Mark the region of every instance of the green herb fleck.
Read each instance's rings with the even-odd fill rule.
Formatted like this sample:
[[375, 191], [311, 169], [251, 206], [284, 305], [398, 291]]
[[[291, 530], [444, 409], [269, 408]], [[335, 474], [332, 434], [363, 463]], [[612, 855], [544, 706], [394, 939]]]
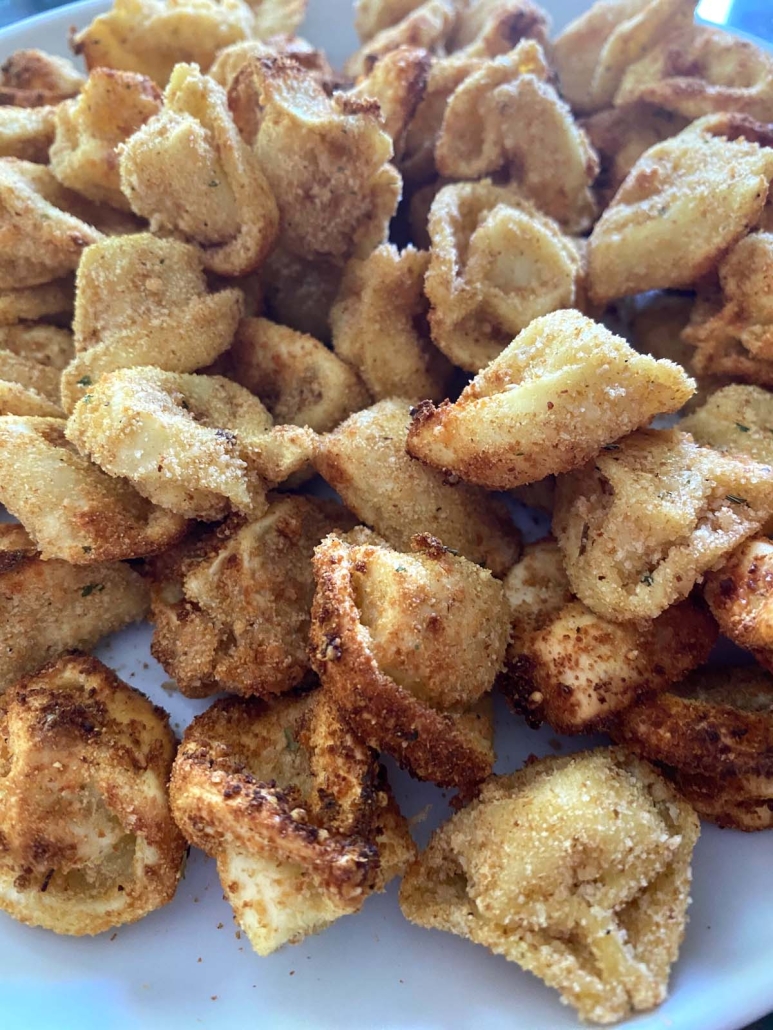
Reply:
[[81, 597], [86, 597], [90, 596], [93, 592], [102, 592], [104, 589], [104, 584], [97, 584], [91, 583], [83, 587], [81, 593]]
[[407, 571], [406, 567], [402, 565], [398, 565], [395, 567], [395, 571], [399, 573], [403, 573]]
[[77, 381], [77, 385], [85, 387], [92, 385], [92, 380], [90, 376], [85, 375]]
[[651, 587], [654, 583], [654, 579], [650, 573], [645, 573], [641, 578], [641, 582], [646, 585]]
[[732, 503], [737, 504], [748, 506], [748, 502], [745, 498], [730, 494], [726, 496], [726, 500]]
[[82, 399], [83, 404], [87, 404], [91, 402], [92, 396], [91, 394], [86, 394]]
[[750, 431], [748, 426], [746, 426], [740, 423], [736, 422], [735, 424], [738, 430], [743, 433], [747, 433]]
[[298, 742], [294, 738], [292, 732], [286, 726], [284, 729], [284, 733], [286, 741], [286, 749], [293, 753], [298, 751], [300, 746]]

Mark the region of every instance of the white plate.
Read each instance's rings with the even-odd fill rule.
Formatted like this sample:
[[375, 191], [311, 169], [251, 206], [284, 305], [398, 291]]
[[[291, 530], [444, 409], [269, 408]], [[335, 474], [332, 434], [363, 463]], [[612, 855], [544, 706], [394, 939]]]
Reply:
[[[559, 1005], [556, 994], [512, 964], [456, 937], [413, 927], [400, 915], [394, 886], [386, 895], [371, 899], [359, 915], [342, 919], [324, 934], [260, 960], [239, 936], [222, 896], [213, 862], [195, 852], [173, 903], [137, 924], [91, 939], [68, 939], [20, 925], [0, 913], [0, 1029], [5, 1030], [173, 1030], [178, 1027], [262, 1027], [314, 1030], [455, 1030], [566, 1030], [580, 1026], [572, 1011]], [[697, 850], [691, 919], [682, 954], [673, 974], [671, 997], [659, 1010], [626, 1024], [644, 1030], [737, 1030], [773, 1008], [773, 833], [751, 836], [705, 827]], [[165, 672], [148, 656], [149, 629], [142, 627], [119, 634], [97, 652], [127, 680], [170, 710], [178, 732], [205, 703], [188, 701], [164, 688]], [[0, 32], [0, 60], [18, 47], [37, 46], [65, 55], [67, 29], [86, 25], [107, 4], [90, 0], [30, 20]], [[577, 748], [581, 743], [526, 729], [503, 709], [499, 712], [498, 771], [511, 771], [529, 754]], [[349, 0], [312, 0], [305, 33], [339, 61], [354, 47]], [[430, 816], [416, 830], [420, 845], [448, 811], [442, 792], [392, 770], [398, 799], [409, 817], [431, 804]], [[581, 10], [586, 0], [546, 0], [558, 27]]]

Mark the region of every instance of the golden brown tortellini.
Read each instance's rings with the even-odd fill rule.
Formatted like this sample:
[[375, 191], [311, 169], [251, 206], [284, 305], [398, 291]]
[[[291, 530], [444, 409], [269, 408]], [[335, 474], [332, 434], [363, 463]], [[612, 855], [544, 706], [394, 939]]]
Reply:
[[738, 645], [749, 650], [763, 667], [773, 673], [773, 543], [765, 536], [751, 538], [742, 544], [721, 567], [707, 574], [704, 589], [704, 595], [714, 616], [719, 624], [722, 633]]
[[64, 276], [76, 269], [85, 248], [102, 239], [102, 233], [73, 212], [77, 207], [77, 197], [61, 186], [48, 167], [12, 158], [0, 158], [0, 289], [17, 289], [41, 285]]
[[258, 396], [278, 423], [306, 426], [318, 433], [330, 432], [352, 413], [370, 405], [371, 397], [356, 371], [313, 337], [263, 318], [251, 318], [240, 323], [230, 355], [232, 378]]
[[684, 934], [691, 877], [691, 861], [700, 826], [692, 809], [653, 767], [618, 748], [596, 750], [567, 757], [535, 760], [517, 773], [490, 778], [476, 799], [437, 830], [402, 882], [399, 899], [404, 916], [419, 925], [452, 932], [484, 946], [540, 977], [588, 1022], [611, 1023], [661, 1004], [666, 995], [669, 976]]
[[408, 438], [407, 453], [432, 466], [489, 489], [507, 490], [585, 464], [604, 446], [650, 422], [655, 415], [678, 411], [691, 396], [694, 384], [679, 365], [638, 354], [621, 338], [576, 311], [561, 311], [533, 320], [499, 356], [473, 379], [455, 403], [445, 402], [438, 407], [426, 400], [415, 410]]
[[71, 331], [43, 322], [18, 322], [4, 326], [0, 320], [0, 349], [35, 362], [47, 368], [61, 372], [67, 365], [73, 355], [73, 339]]
[[155, 627], [151, 651], [186, 697], [203, 697], [223, 690], [244, 696], [256, 695], [269, 697], [297, 686], [310, 677], [307, 647], [314, 582], [312, 559], [314, 547], [331, 531], [351, 528], [355, 520], [338, 504], [294, 496], [271, 498], [267, 512], [254, 521], [235, 515], [207, 533], [198, 532], [152, 562], [152, 621]]
[[715, 292], [710, 288], [699, 294], [689, 321], [682, 334], [683, 341], [694, 349], [692, 364], [701, 374], [730, 376], [738, 380], [765, 386], [773, 386], [773, 247], [773, 232], [757, 231], [740, 240], [722, 261], [718, 269], [719, 289]]
[[161, 94], [151, 79], [135, 73], [118, 71], [107, 68], [97, 68], [90, 75], [80, 95], [58, 106], [55, 119], [56, 133], [50, 153], [51, 169], [60, 183], [93, 201], [129, 211], [131, 206], [121, 190], [118, 163], [118, 147], [161, 109]]
[[445, 186], [436, 196], [431, 206], [428, 226], [432, 253], [424, 287], [431, 305], [430, 322], [433, 342], [455, 364], [474, 373], [494, 359], [531, 320], [550, 311], [577, 306], [584, 268], [577, 244], [562, 233], [556, 222], [544, 215], [512, 188], [494, 185], [490, 180]]
[[429, 533], [471, 561], [488, 566], [496, 576], [502, 577], [517, 559], [520, 548], [520, 536], [504, 503], [483, 491], [465, 484], [450, 485], [440, 473], [410, 458], [405, 451], [409, 422], [410, 401], [387, 399], [351, 416], [333, 432], [317, 439], [314, 455], [314, 467], [340, 495], [350, 510], [394, 547], [406, 551], [414, 534]]
[[483, 701], [502, 665], [509, 632], [509, 612], [502, 585], [487, 571], [452, 553], [431, 536], [415, 536], [408, 554], [393, 550], [372, 534], [358, 532], [351, 541], [331, 534], [315, 549], [314, 566], [317, 588], [313, 603], [310, 648], [311, 662], [329, 696], [339, 705], [353, 728], [368, 745], [391, 754], [415, 776], [468, 792], [489, 775], [494, 761], [491, 716]]
[[57, 108], [52, 106], [27, 108], [23, 107], [0, 106], [0, 157], [11, 157], [44, 165], [48, 163], [50, 147], [54, 140]]
[[348, 94], [352, 97], [371, 98], [378, 101], [385, 129], [393, 142], [394, 157], [397, 164], [403, 154], [408, 128], [425, 93], [431, 65], [431, 58], [427, 51], [415, 46], [401, 46], [380, 58], [369, 73], [360, 79], [357, 84]]
[[24, 322], [32, 323], [43, 320], [57, 324], [69, 324], [74, 304], [74, 280], [68, 276], [61, 279], [36, 286], [15, 288], [0, 288], [0, 327], [10, 326]]
[[687, 594], [708, 570], [717, 566], [740, 544], [760, 531], [773, 514], [773, 479], [768, 466], [699, 446], [689, 434], [675, 430], [641, 430], [601, 452], [593, 462], [559, 478], [553, 528], [562, 550], [570, 583], [580, 599], [598, 614], [615, 621], [654, 617]]
[[761, 219], [773, 173], [773, 148], [756, 143], [754, 125], [739, 124], [729, 116], [706, 116], [677, 135], [649, 149], [639, 158], [591, 234], [588, 250], [588, 282], [590, 297], [598, 303], [653, 289], [691, 286], [716, 268], [723, 256]]
[[606, 727], [614, 716], [642, 698], [676, 682], [707, 659], [717, 637], [717, 625], [705, 608], [689, 599], [670, 607], [655, 619], [616, 623], [595, 614], [572, 594], [560, 551], [555, 541], [548, 539], [526, 546], [524, 556], [503, 582], [514, 620], [505, 671], [499, 685], [512, 707], [534, 727], [545, 721], [559, 733], [579, 733]]
[[505, 175], [541, 210], [558, 221], [568, 231], [579, 232], [591, 227], [597, 208], [590, 188], [599, 170], [598, 159], [582, 129], [575, 122], [570, 110], [550, 83], [551, 74], [542, 49], [534, 40], [524, 40], [510, 53], [490, 60], [464, 80], [449, 98], [435, 148], [435, 162], [440, 175], [450, 178], [476, 179], [486, 175]]
[[10, 688], [0, 702], [0, 908], [22, 922], [69, 935], [92, 935], [139, 919], [172, 900], [182, 871], [186, 845], [171, 816], [167, 788], [176, 742], [166, 714], [94, 658], [74, 653]]
[[226, 699], [216, 702], [189, 726], [175, 760], [170, 789], [173, 814], [188, 840], [215, 857], [225, 897], [234, 909], [234, 917], [259, 955], [267, 955], [288, 943], [297, 943], [308, 935], [322, 931], [340, 917], [357, 912], [371, 893], [383, 891], [389, 881], [402, 873], [416, 853], [407, 826], [394, 801], [375, 753], [359, 741], [323, 692], [318, 691], [303, 698], [280, 700], [270, 707], [257, 700]]
[[[376, 63], [386, 55], [404, 45], [415, 46], [431, 52], [442, 52], [455, 23], [457, 8], [456, 0], [426, 0], [409, 5], [400, 3], [398, 8], [392, 1], [382, 12], [371, 14], [367, 12], [358, 13], [358, 30], [366, 44], [348, 59], [344, 69], [353, 80], [369, 72]], [[376, 24], [383, 26], [375, 32], [371, 31]]]
[[78, 94], [85, 81], [83, 76], [70, 60], [34, 48], [17, 50], [0, 65], [0, 105], [9, 105], [32, 108], [55, 105]]
[[68, 413], [104, 374], [123, 368], [151, 364], [165, 371], [190, 372], [210, 364], [231, 345], [243, 308], [242, 294], [235, 287], [208, 293], [201, 252], [192, 245], [143, 233], [109, 239], [88, 248], [78, 269], [75, 311], [73, 323], [76, 355], [63, 374], [62, 401]]
[[581, 113], [591, 113], [611, 106], [627, 69], [670, 33], [693, 24], [696, 0], [598, 0], [592, 6], [566, 27], [555, 41], [553, 51], [561, 92], [575, 110]]
[[39, 549], [44, 560], [59, 559], [77, 565], [141, 557], [163, 550], [181, 538], [186, 528], [185, 519], [148, 502], [125, 480], [110, 477], [76, 451], [65, 437], [65, 419], [0, 415], [0, 501], [22, 524]]
[[267, 510], [266, 492], [305, 466], [311, 458], [311, 432], [294, 426], [274, 427], [272, 418], [255, 395], [224, 377], [166, 372], [147, 365], [108, 373], [78, 402], [67, 424], [66, 437], [110, 476], [127, 478], [144, 498], [186, 518], [216, 521], [232, 511], [258, 516]]
[[691, 434], [698, 443], [728, 454], [746, 455], [763, 464], [773, 467], [773, 393], [758, 387], [735, 384], [716, 390], [704, 404], [680, 422], [680, 429]]
[[[40, 416], [45, 417], [61, 417], [63, 413], [60, 404], [60, 389], [61, 371], [30, 358], [0, 347], [0, 415]], [[0, 345], [3, 336], [0, 332]]]
[[762, 122], [773, 122], [773, 57], [762, 47], [718, 29], [692, 24], [675, 32], [669, 32], [641, 58], [628, 66], [615, 96], [615, 106], [639, 102], [691, 119], [718, 112], [733, 112], [748, 115]]
[[420, 399], [443, 400], [447, 395], [454, 367], [431, 342], [428, 321], [429, 305], [424, 293], [424, 281], [431, 255], [409, 246], [400, 253], [393, 244], [383, 244], [364, 260], [353, 259], [346, 267], [340, 291], [331, 310], [332, 343], [336, 354], [357, 369], [375, 400], [398, 396]]
[[229, 111], [225, 90], [193, 65], [178, 64], [164, 93], [164, 109], [136, 132], [121, 149], [120, 185], [135, 213], [149, 219], [151, 231], [171, 233], [200, 246], [205, 268], [221, 275], [236, 276], [247, 274], [261, 265], [276, 242], [279, 225], [278, 207], [257, 157], [242, 140]]
[[30, 537], [20, 524], [0, 524], [0, 693], [24, 676], [34, 672], [66, 651], [90, 649], [103, 637], [143, 618], [150, 607], [148, 587], [143, 578], [124, 563], [102, 563], [80, 566], [57, 560], [43, 561]]
[[82, 55], [89, 70], [99, 67], [106, 67], [138, 73], [150, 77], [161, 89], [167, 84], [175, 65], [181, 62], [195, 62], [203, 72], [207, 71], [221, 49], [235, 43], [252, 38], [255, 30], [255, 17], [249, 5], [243, 0], [115, 0], [110, 10], [97, 16], [91, 24], [73, 35], [72, 44], [76, 53]]

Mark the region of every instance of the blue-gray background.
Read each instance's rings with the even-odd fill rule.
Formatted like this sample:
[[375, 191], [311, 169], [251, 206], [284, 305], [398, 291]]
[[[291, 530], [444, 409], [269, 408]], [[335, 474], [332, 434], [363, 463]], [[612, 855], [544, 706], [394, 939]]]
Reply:
[[[729, 27], [737, 29], [773, 41], [773, 0], [712, 0], [704, 0], [701, 11], [706, 19], [717, 20]], [[0, 27], [62, 5], [63, 0], [0, 0]], [[747, 1029], [749, 1030], [773, 1030], [773, 1014]]]

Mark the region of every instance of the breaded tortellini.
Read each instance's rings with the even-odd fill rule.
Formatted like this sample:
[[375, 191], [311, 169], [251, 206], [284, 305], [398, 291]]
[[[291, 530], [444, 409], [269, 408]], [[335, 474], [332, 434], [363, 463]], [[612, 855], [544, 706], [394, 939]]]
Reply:
[[0, 288], [0, 327], [11, 326], [24, 322], [31, 323], [41, 321], [69, 325], [74, 305], [74, 281], [71, 276], [66, 276], [61, 279], [31, 287], [9, 288]]
[[701, 374], [730, 376], [738, 380], [765, 386], [773, 386], [773, 232], [759, 231], [747, 235], [729, 253], [718, 267], [719, 291], [709, 289], [699, 293], [689, 323], [682, 332], [682, 341], [695, 348], [691, 363]]
[[200, 247], [206, 269], [222, 275], [241, 276], [260, 267], [276, 242], [279, 225], [279, 210], [258, 158], [242, 140], [228, 108], [226, 92], [217, 82], [202, 74], [195, 65], [178, 64], [164, 93], [164, 107], [120, 148], [120, 186], [135, 213], [149, 219], [151, 231], [172, 233]]
[[57, 107], [52, 106], [28, 108], [22, 107], [0, 106], [0, 157], [12, 157], [45, 165], [48, 161], [49, 149], [54, 140]]
[[259, 956], [323, 930], [340, 917], [357, 912], [371, 893], [383, 890], [389, 881], [400, 874], [416, 854], [406, 823], [394, 801], [375, 753], [357, 739], [325, 694], [318, 691], [299, 699], [283, 699], [270, 706], [258, 700], [227, 699], [216, 702], [188, 727], [174, 764], [170, 790], [172, 811], [187, 840], [215, 857], [224, 894], [234, 911], [234, 917]]
[[[62, 371], [73, 357], [73, 337], [70, 331], [48, 323], [20, 322], [8, 325], [2, 325], [2, 315], [0, 314], [0, 349], [28, 359], [51, 370]], [[2, 311], [2, 298], [0, 298], [0, 312]]]
[[759, 536], [747, 541], [738, 548], [721, 568], [707, 574], [704, 589], [704, 595], [723, 634], [738, 645], [749, 650], [763, 667], [773, 673], [773, 544], [767, 537]]
[[214, 521], [233, 511], [258, 516], [267, 510], [266, 492], [309, 463], [312, 447], [311, 432], [296, 426], [274, 426], [271, 416], [255, 395], [224, 377], [166, 372], [149, 365], [115, 371], [102, 377], [77, 404], [66, 426], [67, 439], [112, 477], [126, 477], [143, 497], [183, 517]]
[[416, 777], [469, 792], [490, 773], [494, 762], [491, 714], [485, 698], [502, 666], [509, 633], [509, 611], [502, 585], [489, 572], [456, 555], [428, 535], [413, 537], [410, 554], [394, 550], [374, 535], [356, 531], [352, 539], [329, 535], [314, 551], [314, 569], [317, 585], [312, 611], [309, 648], [312, 664], [329, 696], [339, 705], [356, 733], [370, 746], [389, 753]]
[[447, 185], [437, 194], [430, 210], [428, 229], [431, 242], [431, 256], [424, 287], [431, 305], [430, 322], [433, 342], [455, 364], [475, 373], [495, 358], [534, 318], [555, 310], [577, 306], [583, 275], [583, 263], [576, 243], [562, 233], [558, 225], [511, 188], [494, 185], [489, 179], [478, 182]]
[[642, 57], [627, 67], [615, 96], [615, 105], [623, 105], [638, 101], [692, 119], [719, 112], [733, 112], [748, 115], [762, 122], [773, 122], [773, 57], [761, 47], [724, 31], [702, 25], [691, 25], [676, 32], [669, 32]]
[[17, 50], [0, 65], [0, 105], [12, 105], [18, 107], [38, 107], [55, 105], [78, 94], [84, 83], [84, 77], [70, 60], [34, 48]]
[[[404, 45], [419, 47], [433, 53], [442, 53], [455, 24], [458, 5], [457, 0], [419, 0], [418, 4], [400, 4], [399, 8], [392, 3], [380, 14], [374, 16], [367, 14], [357, 16], [358, 30], [365, 42], [362, 48], [349, 57], [345, 66], [346, 74], [355, 79], [369, 72], [374, 65], [386, 55]], [[382, 24], [381, 28], [374, 32], [370, 29], [377, 24]]]
[[484, 946], [531, 972], [559, 991], [564, 1002], [573, 1006], [584, 1021], [608, 1024], [659, 1005], [666, 997], [670, 972], [684, 935], [691, 877], [692, 852], [699, 835], [699, 821], [690, 807], [652, 766], [633, 757], [620, 748], [600, 749], [567, 757], [535, 760], [516, 773], [490, 778], [474, 801], [436, 831], [427, 848], [407, 872], [400, 889], [402, 914], [421, 926], [452, 932]]
[[755, 386], [733, 384], [719, 389], [708, 398], [703, 405], [680, 422], [680, 429], [691, 434], [698, 443], [728, 454], [746, 455], [763, 464], [773, 467], [773, 393]]
[[577, 112], [585, 114], [611, 107], [627, 69], [670, 33], [692, 25], [697, 0], [599, 0], [566, 27], [553, 44], [553, 58], [557, 69], [561, 93]]
[[393, 152], [392, 141], [382, 126], [378, 102], [337, 93], [330, 99], [316, 81], [293, 60], [276, 56], [251, 63], [261, 105], [260, 124], [254, 148], [277, 200], [281, 216], [280, 246], [307, 260], [325, 259], [342, 264], [351, 257], [364, 257], [386, 239], [389, 221], [396, 210], [401, 191], [400, 175], [389, 162]]
[[148, 587], [142, 578], [125, 563], [100, 563], [82, 567], [58, 560], [43, 561], [26, 531], [19, 524], [0, 524], [0, 694], [23, 676], [29, 675], [67, 651], [75, 649], [88, 650], [101, 638], [143, 618], [149, 607]]
[[79, 97], [60, 105], [56, 111], [56, 133], [50, 153], [51, 169], [60, 183], [97, 203], [103, 203], [121, 209], [130, 210], [129, 202], [121, 191], [118, 164], [118, 147], [161, 109], [161, 94], [151, 79], [135, 73], [118, 71], [108, 68], [97, 68], [91, 73]]
[[394, 547], [406, 551], [414, 534], [429, 533], [471, 561], [487, 566], [498, 577], [504, 576], [520, 553], [520, 535], [505, 506], [500, 500], [466, 484], [450, 485], [440, 473], [410, 458], [405, 451], [409, 422], [410, 401], [387, 399], [351, 416], [333, 432], [318, 439], [314, 455], [314, 467], [340, 495], [350, 510]]
[[655, 619], [617, 623], [596, 615], [572, 594], [559, 547], [551, 538], [527, 546], [522, 560], [512, 569], [504, 583], [513, 618], [512, 636], [507, 653], [506, 671], [498, 683], [512, 707], [534, 727], [545, 721], [558, 732], [571, 734], [595, 730], [608, 725], [611, 718], [643, 697], [669, 686], [706, 661], [717, 637], [717, 626], [705, 608], [688, 599], [668, 609]]
[[691, 286], [714, 269], [728, 252], [761, 218], [773, 175], [773, 148], [756, 143], [755, 123], [745, 124], [729, 116], [706, 116], [672, 138], [650, 148], [640, 157], [594, 228], [588, 247], [588, 286], [591, 299], [601, 304], [616, 298], [653, 289]]
[[727, 778], [741, 777], [747, 780], [745, 792], [749, 798], [770, 788], [770, 778], [773, 774], [773, 677], [755, 666], [719, 666], [695, 671], [682, 682], [623, 713], [609, 728], [614, 738], [640, 754], [682, 775], [708, 777], [720, 783]]
[[100, 231], [72, 212], [77, 203], [75, 195], [61, 186], [48, 167], [12, 158], [0, 158], [0, 289], [17, 289], [41, 285], [64, 276], [76, 269], [85, 248], [103, 238]]
[[141, 557], [163, 550], [181, 538], [187, 526], [182, 517], [151, 504], [125, 480], [110, 477], [81, 455], [66, 439], [64, 418], [0, 416], [0, 501], [22, 524], [38, 547], [44, 560], [60, 559], [76, 565]]
[[695, 384], [677, 364], [637, 354], [625, 341], [577, 311], [561, 311], [533, 320], [497, 358], [474, 378], [454, 404], [446, 401], [438, 407], [426, 400], [415, 410], [407, 442], [408, 453], [434, 467], [488, 489], [505, 490], [575, 468], [591, 459], [603, 446], [649, 423], [655, 415], [678, 411], [691, 396]]
[[393, 244], [383, 244], [364, 260], [352, 260], [346, 267], [340, 290], [330, 314], [333, 347], [337, 355], [357, 369], [371, 394], [377, 400], [397, 396], [421, 399], [442, 400], [447, 396], [453, 369], [449, 361], [433, 344], [430, 338], [428, 321], [429, 305], [424, 293], [424, 279], [431, 256], [410, 246], [399, 252]]
[[419, 47], [401, 46], [378, 60], [370, 72], [361, 78], [349, 93], [351, 97], [371, 98], [378, 101], [385, 129], [393, 142], [394, 158], [398, 164], [404, 150], [408, 128], [425, 93], [432, 61], [427, 51]]
[[287, 691], [307, 680], [310, 674], [307, 646], [314, 581], [312, 558], [314, 547], [331, 531], [351, 528], [355, 520], [338, 504], [295, 496], [273, 498], [266, 513], [252, 522], [235, 515], [208, 533], [194, 532], [191, 537], [152, 562], [152, 620], [155, 628], [151, 651], [185, 696], [200, 697], [223, 691], [243, 695], [269, 696]]
[[146, 75], [162, 88], [167, 84], [175, 65], [182, 61], [196, 62], [203, 72], [207, 71], [221, 49], [231, 44], [252, 38], [255, 30], [255, 18], [249, 5], [243, 0], [114, 0], [113, 6], [106, 12], [97, 16], [87, 27], [73, 34], [72, 45], [76, 53], [82, 56], [89, 71], [101, 66]]
[[313, 337], [263, 318], [249, 318], [240, 323], [229, 357], [232, 365], [231, 377], [261, 399], [277, 423], [306, 426], [318, 433], [326, 433], [332, 430], [351, 414], [370, 405], [371, 396], [356, 371]]
[[12, 415], [52, 417], [61, 417], [63, 413], [60, 404], [60, 388], [61, 372], [24, 356], [0, 348], [0, 415]]
[[150, 364], [169, 372], [190, 372], [209, 365], [231, 345], [243, 308], [243, 299], [239, 289], [231, 288], [209, 293], [200, 249], [182, 242], [143, 233], [109, 239], [88, 248], [78, 269], [75, 310], [73, 325], [76, 355], [63, 374], [62, 401], [68, 413], [103, 375], [118, 369]]
[[435, 148], [435, 162], [440, 175], [450, 178], [476, 179], [486, 175], [504, 174], [542, 211], [555, 219], [568, 231], [579, 232], [591, 227], [597, 208], [590, 188], [599, 170], [598, 159], [584, 131], [575, 123], [572, 113], [550, 83], [551, 73], [541, 47], [533, 40], [523, 40], [511, 53], [493, 58], [463, 81], [450, 97]]
[[702, 819], [712, 822], [721, 828], [752, 832], [773, 828], [773, 776], [751, 778], [753, 782], [749, 783], [749, 777], [731, 776], [713, 777], [674, 770], [672, 774], [674, 782], [680, 793]]
[[642, 430], [606, 448], [592, 462], [559, 478], [553, 529], [560, 544], [572, 589], [594, 612], [615, 621], [654, 617], [686, 596], [707, 571], [718, 566], [745, 540], [758, 533], [773, 515], [773, 478], [770, 467], [743, 457], [725, 454], [697, 445], [689, 434], [674, 430]]
[[355, 22], [355, 27], [360, 40], [365, 43], [384, 30], [396, 25], [421, 6], [424, 0], [355, 0], [354, 6]]
[[94, 658], [73, 653], [10, 688], [0, 700], [0, 908], [24, 923], [71, 935], [92, 935], [139, 919], [172, 900], [182, 871], [186, 845], [171, 816], [167, 788], [176, 743], [166, 714]]

